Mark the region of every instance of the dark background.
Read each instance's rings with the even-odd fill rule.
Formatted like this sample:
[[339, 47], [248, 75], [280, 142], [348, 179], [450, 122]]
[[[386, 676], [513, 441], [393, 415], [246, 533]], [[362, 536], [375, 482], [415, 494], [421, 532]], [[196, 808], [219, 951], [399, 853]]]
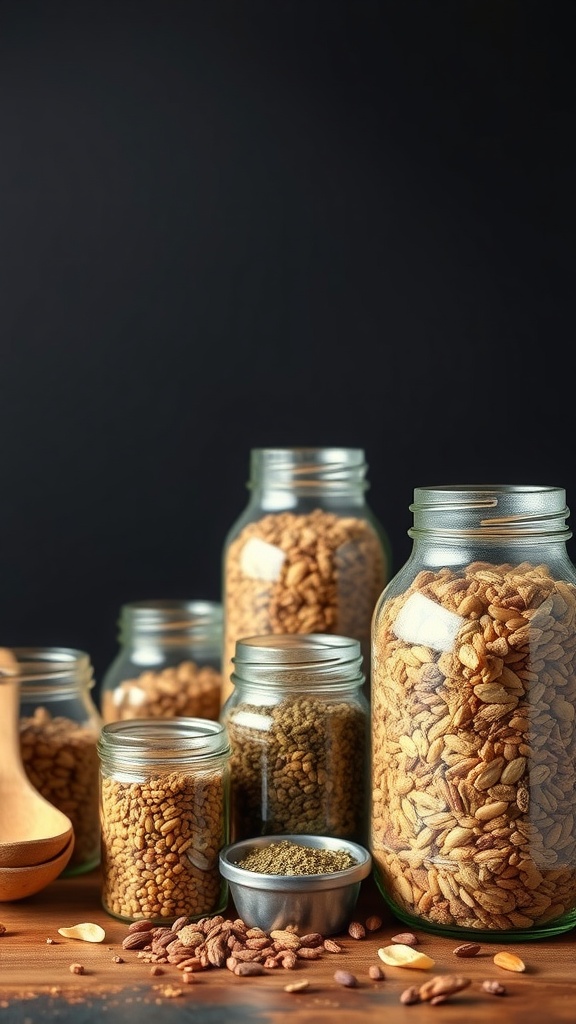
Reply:
[[397, 570], [408, 555], [412, 489], [419, 484], [482, 482], [560, 484], [576, 509], [574, 446], [574, 88], [573, 3], [277, 0], [38, 4], [0, 3], [0, 643], [63, 644], [88, 650], [99, 678], [116, 651], [116, 619], [122, 601], [160, 596], [219, 598], [223, 537], [246, 503], [250, 448], [263, 446], [344, 445], [364, 447], [369, 465], [370, 504], [389, 532]]

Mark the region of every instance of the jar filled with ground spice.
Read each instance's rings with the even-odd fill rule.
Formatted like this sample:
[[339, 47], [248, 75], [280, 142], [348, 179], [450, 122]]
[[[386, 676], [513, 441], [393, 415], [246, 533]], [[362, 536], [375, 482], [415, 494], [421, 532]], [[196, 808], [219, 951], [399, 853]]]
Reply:
[[247, 638], [237, 642], [232, 679], [234, 688], [222, 711], [221, 720], [228, 730], [232, 752], [232, 832], [234, 841], [261, 835], [284, 834], [315, 834], [363, 841], [366, 824], [368, 704], [363, 691], [362, 655], [359, 640], [328, 634], [293, 635], [287, 634]]
[[20, 736], [22, 760], [28, 779], [46, 799], [71, 819], [75, 838], [73, 853], [63, 875], [76, 875], [93, 869], [100, 861], [100, 845], [98, 801], [99, 771], [96, 746], [102, 722], [90, 692], [94, 685], [93, 669], [88, 654], [75, 649], [55, 647], [18, 647], [12, 649], [18, 663], [20, 674]]
[[219, 852], [229, 839], [230, 748], [226, 731], [219, 723], [206, 719], [180, 717], [169, 720], [138, 720], [110, 723], [103, 727], [99, 743], [101, 794], [100, 807], [102, 838], [103, 906], [110, 914], [126, 921], [146, 919], [166, 924], [183, 916], [195, 919], [220, 912], [227, 906], [228, 888], [219, 871]]
[[104, 675], [101, 692], [101, 708], [104, 722], [147, 718], [196, 717], [217, 720], [221, 709], [222, 677], [221, 673], [223, 612], [221, 603], [205, 600], [190, 601], [165, 599], [130, 602], [122, 606], [119, 621], [119, 652]]
[[253, 448], [250, 459], [249, 502], [226, 536], [223, 557], [224, 633], [222, 702], [231, 692], [230, 676], [236, 641], [245, 637], [265, 634], [332, 633], [360, 640], [367, 677], [370, 652], [370, 624], [374, 605], [389, 577], [390, 547], [386, 531], [366, 502], [367, 468], [364, 450], [351, 448]]
[[567, 554], [566, 495], [561, 487], [501, 485], [455, 486], [417, 488], [414, 492], [411, 558], [383, 592], [374, 613], [372, 660], [372, 812], [370, 844], [378, 885], [396, 915], [408, 924], [455, 936], [532, 940], [569, 930], [576, 925], [576, 572]]

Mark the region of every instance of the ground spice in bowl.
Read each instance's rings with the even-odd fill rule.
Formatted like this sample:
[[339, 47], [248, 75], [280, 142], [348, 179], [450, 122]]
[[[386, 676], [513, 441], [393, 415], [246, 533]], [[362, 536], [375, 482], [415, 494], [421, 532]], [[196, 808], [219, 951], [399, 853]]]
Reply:
[[299, 845], [288, 840], [282, 841], [253, 849], [241, 860], [236, 862], [238, 867], [258, 873], [280, 875], [306, 875], [332, 873], [352, 867], [357, 861], [344, 849], [333, 850]]

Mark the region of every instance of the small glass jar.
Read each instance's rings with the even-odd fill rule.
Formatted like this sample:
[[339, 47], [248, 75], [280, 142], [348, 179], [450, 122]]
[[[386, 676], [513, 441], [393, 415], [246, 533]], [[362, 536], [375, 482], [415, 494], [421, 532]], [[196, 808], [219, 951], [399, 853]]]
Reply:
[[453, 936], [504, 940], [535, 939], [566, 931], [576, 926], [576, 571], [567, 555], [566, 492], [560, 487], [501, 485], [457, 486], [415, 488], [411, 556], [383, 593], [375, 609], [372, 637], [372, 800], [370, 844], [378, 886], [396, 915], [409, 925]]
[[20, 671], [20, 740], [22, 759], [27, 776], [41, 795], [71, 819], [75, 838], [73, 853], [63, 875], [70, 876], [81, 874], [94, 868], [100, 861], [99, 814], [98, 805], [99, 770], [96, 746], [102, 722], [90, 692], [94, 685], [93, 669], [88, 654], [78, 650], [60, 647], [13, 647]]
[[234, 841], [262, 835], [283, 834], [309, 834], [333, 836], [365, 843], [367, 776], [368, 704], [363, 692], [362, 658], [359, 640], [333, 635], [286, 635], [249, 637], [237, 642], [234, 660], [233, 691], [222, 710], [221, 721], [226, 725], [232, 750], [232, 772], [231, 825]]
[[224, 727], [211, 720], [181, 717], [169, 720], [137, 720], [105, 724], [97, 747], [100, 758], [100, 809], [102, 838], [103, 906], [109, 914], [127, 922], [144, 919], [165, 924], [184, 916], [192, 920], [221, 912], [227, 906], [228, 888], [219, 871], [219, 851], [229, 840], [230, 747]]
[[250, 461], [250, 501], [225, 538], [223, 557], [224, 633], [222, 702], [229, 696], [232, 686], [230, 679], [236, 640], [262, 634], [333, 633], [360, 640], [367, 681], [369, 677], [370, 625], [374, 606], [389, 577], [390, 549], [387, 533], [366, 502], [367, 468], [364, 450], [351, 448], [252, 449]]
[[119, 652], [103, 677], [100, 700], [103, 722], [148, 718], [194, 717], [218, 720], [221, 707], [222, 612], [222, 604], [204, 600], [167, 600], [137, 601], [122, 605], [119, 622]]

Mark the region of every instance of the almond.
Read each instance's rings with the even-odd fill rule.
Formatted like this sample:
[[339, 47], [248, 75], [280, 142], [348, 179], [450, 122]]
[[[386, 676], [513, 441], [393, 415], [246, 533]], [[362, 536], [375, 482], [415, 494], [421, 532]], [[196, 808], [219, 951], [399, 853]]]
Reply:
[[515, 954], [505, 951], [501, 951], [496, 954], [493, 959], [495, 965], [512, 972], [524, 972], [526, 968], [525, 964], [520, 957]]

